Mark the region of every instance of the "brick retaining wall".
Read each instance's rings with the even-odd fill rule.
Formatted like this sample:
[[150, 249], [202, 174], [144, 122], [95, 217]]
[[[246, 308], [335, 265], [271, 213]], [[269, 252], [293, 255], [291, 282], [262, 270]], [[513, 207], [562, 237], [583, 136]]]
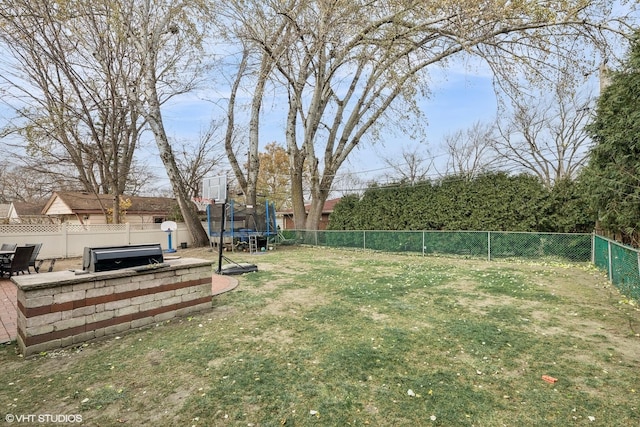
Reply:
[[168, 261], [169, 266], [138, 273], [130, 269], [77, 275], [71, 271], [15, 276], [11, 279], [18, 287], [17, 343], [22, 354], [26, 356], [53, 349], [71, 346], [94, 339], [113, 335], [211, 307], [212, 293], [212, 261], [186, 258]]

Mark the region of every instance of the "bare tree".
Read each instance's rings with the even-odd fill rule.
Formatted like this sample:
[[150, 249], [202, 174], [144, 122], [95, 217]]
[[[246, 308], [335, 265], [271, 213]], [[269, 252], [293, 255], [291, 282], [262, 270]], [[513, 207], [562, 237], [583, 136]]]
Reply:
[[201, 186], [204, 178], [213, 174], [218, 170], [222, 176], [222, 163], [225, 158], [223, 136], [217, 134], [220, 127], [216, 122], [211, 122], [208, 128], [201, 130], [197, 142], [183, 141], [180, 143], [174, 143], [176, 155], [176, 162], [183, 181], [189, 189], [189, 197], [198, 197], [201, 193]]
[[76, 180], [70, 180], [66, 183], [56, 182], [52, 182], [48, 173], [41, 173], [28, 167], [18, 165], [5, 161], [0, 164], [0, 203], [6, 203], [15, 201], [22, 202], [39, 202], [49, 197], [54, 191], [59, 190], [77, 189], [79, 182]]
[[125, 194], [130, 195], [145, 195], [155, 190], [159, 178], [153, 171], [147, 162], [136, 157], [135, 157], [131, 166], [131, 171], [128, 178], [125, 190]]
[[495, 162], [496, 158], [492, 143], [494, 129], [492, 124], [484, 124], [480, 122], [475, 122], [472, 126], [465, 130], [458, 130], [451, 134], [445, 135], [443, 140], [443, 144], [447, 157], [446, 165], [444, 175], [452, 174], [471, 179], [484, 171], [488, 170]]
[[[227, 156], [238, 183], [245, 197], [246, 204], [250, 206], [256, 206], [258, 177], [260, 167], [259, 154], [259, 142], [260, 118], [263, 111], [263, 106], [266, 88], [270, 80], [274, 63], [272, 55], [277, 55], [276, 50], [280, 50], [287, 44], [281, 40], [285, 26], [280, 24], [277, 28], [270, 29], [268, 35], [269, 43], [272, 48], [270, 53], [262, 51], [260, 47], [243, 37], [239, 37], [241, 48], [240, 59], [232, 83], [226, 111], [227, 117], [227, 131], [225, 137], [225, 148]], [[244, 106], [238, 104], [238, 97], [246, 90], [249, 100], [248, 136], [240, 135], [237, 126], [238, 110], [242, 110]], [[233, 33], [233, 29], [227, 29], [221, 33], [226, 34]], [[228, 17], [235, 28], [235, 22], [232, 14]], [[266, 18], [262, 16], [258, 16], [264, 23]], [[247, 161], [243, 161], [246, 155]]]
[[[186, 225], [196, 245], [208, 244], [208, 238], [198, 219], [195, 206], [190, 199], [188, 187], [182, 178], [165, 131], [161, 107], [168, 99], [193, 89], [204, 68], [202, 42], [209, 19], [209, 1], [140, 0], [77, 2], [11, 0], [1, 13], [4, 41], [13, 54], [6, 66], [7, 71], [15, 61], [23, 66], [5, 82], [13, 83], [12, 91], [18, 94], [15, 105], [22, 107], [21, 99], [29, 95], [34, 86], [40, 91], [33, 98], [45, 113], [44, 117], [32, 114], [35, 108], [19, 108], [29, 125], [23, 127], [26, 140], [37, 142], [38, 152], [56, 156], [62, 161], [66, 155], [77, 166], [81, 181], [90, 189], [105, 188], [114, 195], [114, 212], [118, 212], [118, 196], [125, 188], [133, 157], [133, 153], [143, 125], [148, 126], [153, 134]], [[52, 137], [66, 149], [59, 154], [45, 145]]]
[[512, 98], [512, 111], [504, 114], [497, 124], [497, 133], [493, 141], [493, 145], [503, 165], [519, 171], [524, 171], [537, 175], [546, 187], [551, 188], [555, 183], [564, 178], [574, 178], [578, 170], [585, 164], [591, 141], [584, 128], [591, 116], [590, 107], [593, 100], [590, 96], [583, 96], [572, 87], [559, 82], [549, 97], [542, 94]]
[[32, 0], [11, 0], [0, 12], [0, 39], [9, 56], [5, 56], [2, 67], [2, 82], [8, 96], [4, 101], [16, 110], [17, 119], [6, 131], [15, 133], [27, 144], [30, 163], [41, 170], [47, 166], [55, 171], [61, 165], [73, 165], [77, 172], [77, 177], [87, 192], [114, 194], [114, 208], [126, 187], [132, 166], [133, 157], [144, 123], [127, 94], [127, 89], [135, 78], [137, 66], [128, 59], [126, 41], [109, 30], [109, 23], [114, 11], [96, 2], [82, 2], [63, 5], [53, 1]]
[[397, 160], [386, 157], [382, 159], [386, 165], [393, 171], [385, 174], [385, 178], [396, 181], [413, 185], [419, 182], [427, 180], [430, 172], [434, 165], [434, 157], [430, 154], [429, 150], [425, 150], [422, 154], [417, 147], [411, 148], [403, 147], [401, 153], [401, 160]]
[[[495, 2], [459, 1], [453, 2], [320, 0], [250, 0], [225, 2], [219, 6], [233, 25], [227, 33], [262, 65], [257, 67], [260, 82], [269, 81], [265, 73], [273, 72], [273, 85], [281, 84], [288, 100], [284, 131], [289, 157], [295, 227], [313, 229], [317, 227], [324, 203], [330, 193], [336, 173], [356, 147], [378, 139], [382, 128], [397, 127], [412, 131], [420, 112], [416, 100], [428, 92], [426, 70], [433, 66], [441, 66], [461, 55], [477, 55], [488, 63], [505, 84], [519, 84], [522, 69], [533, 79], [543, 75], [557, 63], [556, 57], [570, 56], [576, 66], [589, 61], [575, 55], [575, 49], [565, 47], [583, 43], [607, 43], [605, 34], [618, 35], [617, 20], [603, 3], [597, 0], [564, 2], [552, 6], [533, 1], [515, 2]], [[311, 172], [311, 206], [307, 217], [302, 179], [304, 169]], [[252, 145], [249, 152], [250, 159], [258, 153]], [[257, 90], [255, 96], [263, 97], [263, 91]], [[560, 47], [551, 51], [550, 43]], [[235, 76], [244, 76], [246, 69]]]
[[191, 200], [189, 188], [182, 176], [166, 131], [162, 113], [162, 105], [170, 98], [189, 92], [196, 87], [206, 65], [202, 60], [208, 57], [202, 49], [202, 41], [210, 18], [208, 2], [195, 0], [188, 2], [177, 0], [127, 0], [113, 3], [105, 0], [106, 4], [120, 12], [111, 21], [111, 30], [129, 43], [131, 61], [139, 66], [139, 74], [129, 87], [128, 94], [153, 134], [162, 161], [170, 181], [172, 189], [187, 228], [196, 246], [209, 245], [209, 239], [199, 220], [195, 204]]
[[355, 194], [359, 195], [364, 193], [368, 186], [368, 182], [361, 177], [357, 172], [342, 171], [335, 178], [333, 192], [342, 197]]

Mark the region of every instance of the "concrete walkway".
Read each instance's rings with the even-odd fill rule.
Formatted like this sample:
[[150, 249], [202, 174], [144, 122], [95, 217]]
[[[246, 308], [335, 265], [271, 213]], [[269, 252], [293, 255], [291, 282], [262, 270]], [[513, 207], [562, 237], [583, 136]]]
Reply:
[[[15, 340], [17, 335], [17, 286], [7, 278], [0, 278], [0, 344], [8, 343]], [[212, 296], [218, 295], [234, 289], [238, 284], [238, 280], [233, 277], [214, 274], [212, 277]]]

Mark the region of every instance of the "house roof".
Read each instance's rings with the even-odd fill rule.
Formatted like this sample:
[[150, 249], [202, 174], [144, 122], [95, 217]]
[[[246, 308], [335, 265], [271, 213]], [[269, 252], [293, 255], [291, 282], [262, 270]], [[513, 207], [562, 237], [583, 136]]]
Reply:
[[[75, 214], [102, 213], [103, 209], [107, 209], [113, 206], [113, 195], [105, 194], [94, 194], [82, 192], [70, 192], [60, 191], [53, 194], [41, 212], [46, 214], [54, 202], [61, 201]], [[128, 196], [124, 195], [122, 197], [131, 200], [131, 206], [126, 209], [127, 213], [133, 214], [146, 213], [167, 213], [175, 203], [175, 199], [170, 198], [154, 197]]]
[[14, 202], [14, 208], [16, 212], [19, 217], [30, 216], [38, 216], [42, 215], [42, 212], [46, 202], [35, 203], [29, 202]]
[[0, 218], [8, 218], [10, 213], [11, 208], [11, 204], [9, 203], [7, 204], [0, 204]]
[[[336, 199], [331, 199], [324, 202], [322, 213], [329, 214], [333, 212], [335, 205], [342, 199], [340, 198], [334, 198]], [[289, 210], [284, 210], [279, 212], [279, 213], [284, 214], [293, 214], [293, 210], [291, 209], [287, 209]], [[312, 204], [305, 204], [305, 212], [308, 212], [311, 205]]]

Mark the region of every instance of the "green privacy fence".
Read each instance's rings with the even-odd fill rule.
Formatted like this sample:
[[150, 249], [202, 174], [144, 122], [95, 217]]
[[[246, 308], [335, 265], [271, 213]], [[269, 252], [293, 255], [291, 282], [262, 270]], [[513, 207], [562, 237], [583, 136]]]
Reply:
[[594, 236], [593, 263], [600, 269], [606, 271], [609, 278], [614, 285], [626, 296], [635, 299], [640, 299], [640, 260], [639, 251], [635, 249], [605, 238], [600, 236]]
[[593, 262], [597, 268], [607, 272], [609, 279], [625, 296], [635, 299], [640, 299], [640, 256], [639, 251], [594, 234], [560, 233], [499, 232], [495, 231], [322, 231], [286, 230], [282, 232], [287, 241], [319, 246], [365, 249], [394, 252], [407, 252], [428, 255], [453, 255], [492, 260], [497, 259], [541, 259], [575, 262]]
[[551, 258], [576, 262], [591, 262], [592, 242], [592, 234], [586, 234], [505, 232], [483, 231], [317, 231], [287, 230], [283, 232], [287, 239], [310, 245], [349, 248], [356, 248], [394, 252], [409, 252], [427, 255], [456, 255], [487, 259], [522, 258], [536, 259]]

